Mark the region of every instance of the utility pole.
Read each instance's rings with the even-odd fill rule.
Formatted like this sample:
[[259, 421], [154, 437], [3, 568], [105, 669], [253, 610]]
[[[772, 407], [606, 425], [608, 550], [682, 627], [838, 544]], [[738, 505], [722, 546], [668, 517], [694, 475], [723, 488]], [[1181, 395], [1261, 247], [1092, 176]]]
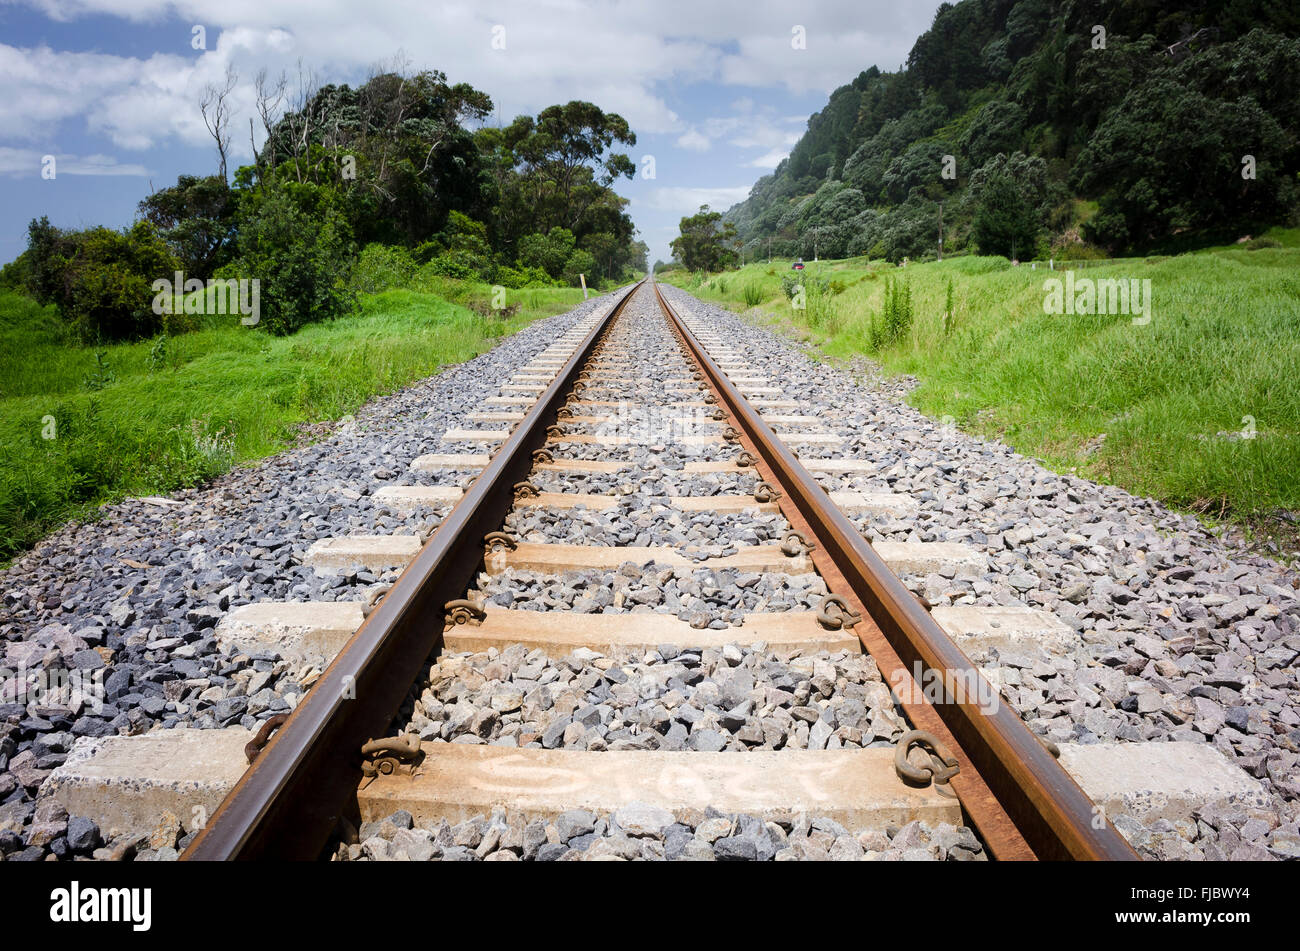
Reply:
[[939, 260], [944, 261], [944, 203], [940, 200], [939, 207]]

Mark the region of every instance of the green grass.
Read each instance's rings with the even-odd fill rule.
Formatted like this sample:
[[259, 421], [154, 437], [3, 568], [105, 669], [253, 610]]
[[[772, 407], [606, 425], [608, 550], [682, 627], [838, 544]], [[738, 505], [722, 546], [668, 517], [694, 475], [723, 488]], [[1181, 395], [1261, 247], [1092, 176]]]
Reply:
[[[819, 309], [793, 310], [780, 288], [789, 261], [755, 264], [717, 279], [670, 271], [665, 278], [704, 298], [744, 311], [757, 296], [762, 301], [749, 313], [807, 341], [832, 359], [870, 352], [890, 373], [915, 375], [921, 382], [909, 400], [934, 418], [950, 415], [966, 430], [998, 437], [1060, 471], [1075, 471], [1187, 509], [1243, 523], [1300, 505], [1300, 230], [1275, 229], [1267, 234], [1283, 246], [1250, 251], [1236, 246], [1183, 255], [1097, 264], [1078, 272], [1078, 277], [1150, 278], [1153, 298], [1152, 323], [1135, 327], [1127, 316], [1055, 316], [1044, 313], [1044, 279], [1054, 274], [996, 258], [965, 257], [899, 268], [862, 258], [809, 264], [806, 275], [831, 280], [831, 290]], [[870, 326], [881, 310], [886, 276], [909, 281], [916, 314], [910, 330], [898, 342], [872, 354]], [[954, 306], [950, 332], [944, 333], [947, 282], [953, 283]], [[1257, 434], [1253, 439], [1225, 438], [1246, 428], [1252, 416]]]
[[296, 442], [300, 424], [332, 420], [358, 409], [365, 401], [470, 358], [535, 319], [568, 310], [582, 299], [578, 289], [508, 291], [507, 302], [521, 307], [509, 320], [482, 316], [461, 305], [490, 298], [487, 285], [448, 281], [440, 293], [396, 289], [362, 297], [356, 316], [311, 326], [283, 339], [240, 326], [237, 317], [212, 317], [196, 330], [158, 340], [93, 348], [71, 342], [53, 308], [41, 308], [28, 298], [0, 288], [0, 451], [6, 460], [0, 472], [0, 563], [33, 544], [53, 527], [72, 517], [91, 517], [99, 504], [131, 495], [160, 493], [207, 480], [236, 464], [262, 458]]

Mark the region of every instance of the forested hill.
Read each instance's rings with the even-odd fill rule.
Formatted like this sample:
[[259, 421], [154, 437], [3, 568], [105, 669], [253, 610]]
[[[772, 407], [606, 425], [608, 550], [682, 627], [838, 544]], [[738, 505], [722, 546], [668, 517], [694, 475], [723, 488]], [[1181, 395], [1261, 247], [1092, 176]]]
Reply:
[[786, 160], [756, 183], [748, 199], [727, 212], [748, 257], [770, 252], [788, 255], [920, 257], [935, 253], [942, 212], [945, 251], [968, 248], [1011, 256], [1119, 254], [1239, 238], [1296, 217], [1300, 161], [1300, 7], [1291, 0], [1211, 0], [1203, 3], [1082, 0], [964, 0], [941, 6], [930, 29], [917, 40], [902, 71], [890, 73], [873, 66], [833, 93]]

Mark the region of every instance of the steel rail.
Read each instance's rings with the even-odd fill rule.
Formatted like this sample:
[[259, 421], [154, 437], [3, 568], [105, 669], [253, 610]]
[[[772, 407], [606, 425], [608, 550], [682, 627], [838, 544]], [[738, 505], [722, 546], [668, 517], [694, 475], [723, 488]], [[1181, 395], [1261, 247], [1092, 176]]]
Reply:
[[[950, 784], [995, 858], [1008, 859], [1081, 860], [1138, 860], [1134, 850], [1016, 713], [878, 555], [724, 373], [655, 285], [655, 295], [685, 354], [694, 361], [741, 433], [741, 442], [759, 461], [759, 473], [782, 492], [778, 503], [794, 529], [808, 531], [819, 547], [810, 554], [832, 592], [844, 598], [863, 617], [854, 629], [892, 687], [914, 727], [934, 733], [955, 752], [961, 768]], [[931, 703], [915, 681], [938, 677], [945, 689], [939, 703]]]
[[343, 818], [356, 821], [356, 792], [362, 776], [360, 747], [373, 737], [386, 735], [395, 714], [441, 640], [446, 602], [461, 597], [483, 562], [483, 536], [499, 527], [513, 503], [513, 483], [525, 479], [533, 466], [531, 452], [543, 444], [579, 373], [640, 283], [633, 285], [579, 344], [568, 361], [384, 597], [244, 774], [181, 857], [187, 860], [316, 859]]

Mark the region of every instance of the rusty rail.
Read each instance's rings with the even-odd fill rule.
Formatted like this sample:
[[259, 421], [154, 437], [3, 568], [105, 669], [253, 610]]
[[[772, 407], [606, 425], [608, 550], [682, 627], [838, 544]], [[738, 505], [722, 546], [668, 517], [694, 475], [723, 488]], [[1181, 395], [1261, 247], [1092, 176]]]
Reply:
[[[933, 734], [953, 750], [961, 769], [950, 781], [968, 817], [997, 859], [1137, 860], [1138, 855], [1007, 703], [987, 701], [1001, 699], [973, 664], [877, 554], [732, 383], [654, 285], [656, 297], [683, 350], [698, 367], [741, 435], [740, 444], [756, 458], [760, 475], [783, 493], [778, 503], [794, 529], [819, 543], [811, 558], [829, 587], [864, 618], [853, 628], [899, 698], [914, 727]], [[938, 678], [945, 689], [944, 703], [929, 703], [916, 681]]]
[[639, 285], [633, 285], [589, 334], [409, 565], [238, 782], [181, 857], [187, 860], [316, 859], [342, 819], [355, 820], [355, 794], [362, 777], [361, 747], [371, 738], [386, 733], [398, 708], [441, 640], [446, 603], [463, 595], [482, 563], [484, 535], [498, 528], [513, 504], [513, 484], [526, 478], [532, 466], [531, 452], [542, 444], [581, 369]]

